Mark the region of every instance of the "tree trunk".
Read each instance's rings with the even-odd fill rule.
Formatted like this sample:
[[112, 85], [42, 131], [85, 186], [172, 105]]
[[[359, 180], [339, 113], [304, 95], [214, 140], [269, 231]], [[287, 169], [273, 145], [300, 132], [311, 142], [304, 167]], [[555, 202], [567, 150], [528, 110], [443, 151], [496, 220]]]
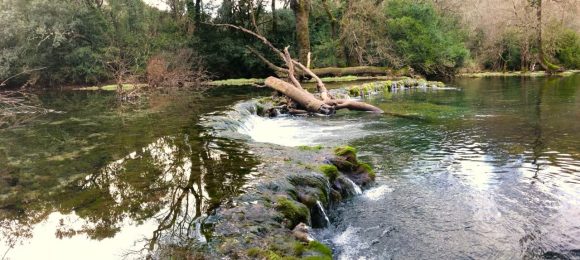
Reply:
[[276, 0], [272, 0], [271, 2], [272, 22], [272, 30], [273, 34], [276, 34], [278, 29], [277, 30], [277, 25], [276, 8]]
[[309, 112], [327, 114], [329, 113], [321, 111], [321, 110], [326, 104], [321, 100], [316, 99], [313, 95], [305, 91], [300, 89], [289, 83], [277, 78], [273, 77], [268, 77], [265, 81], [265, 85], [287, 96], [293, 100], [297, 103], [303, 106]]
[[376, 113], [384, 113], [381, 109], [365, 103], [351, 100], [334, 99], [330, 99], [326, 101], [319, 100], [315, 96], [308, 92], [280, 79], [273, 77], [268, 77], [265, 81], [265, 85], [279, 92], [280, 92], [305, 108], [307, 112], [329, 115], [334, 114], [336, 110], [345, 108], [350, 110], [371, 112]]
[[194, 0], [196, 1], [195, 6], [195, 23], [196, 27], [200, 25], [201, 19], [201, 10], [202, 0]]
[[310, 0], [291, 0], [291, 7], [294, 12], [296, 21], [296, 34], [298, 46], [299, 54], [299, 62], [303, 64], [308, 64], [308, 54], [310, 51], [309, 25]]
[[546, 58], [543, 48], [543, 41], [542, 39], [543, 35], [542, 9], [542, 0], [535, 0], [536, 14], [538, 24], [537, 25], [537, 30], [538, 36], [537, 34], [538, 54], [538, 62], [541, 66], [546, 72], [548, 74], [552, 74], [560, 68], [555, 65], [550, 63]]

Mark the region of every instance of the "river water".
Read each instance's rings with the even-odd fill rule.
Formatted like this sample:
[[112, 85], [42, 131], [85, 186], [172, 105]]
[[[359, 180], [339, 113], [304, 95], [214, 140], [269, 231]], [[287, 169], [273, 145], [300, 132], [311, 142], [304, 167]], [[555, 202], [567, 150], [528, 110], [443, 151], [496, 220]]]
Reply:
[[377, 183], [361, 195], [338, 206], [330, 215], [331, 227], [317, 231], [317, 237], [332, 246], [338, 259], [579, 259], [580, 252], [580, 75], [563, 78], [513, 78], [459, 79], [449, 84], [455, 88], [444, 90], [407, 90], [367, 97], [367, 101], [404, 117], [343, 111], [332, 117], [263, 119], [255, 116], [245, 100], [267, 95], [268, 91], [237, 87], [215, 89], [202, 98], [192, 93], [168, 94], [153, 98], [140, 108], [112, 106], [113, 95], [101, 92], [62, 92], [41, 94], [44, 105], [58, 112], [42, 116], [26, 126], [0, 132], [0, 253], [7, 259], [76, 259], [80, 257], [88, 259], [140, 258], [148, 255], [156, 256], [161, 249], [171, 248], [176, 254], [204, 248], [212, 233], [202, 223], [214, 208], [228, 203], [228, 199], [243, 192], [248, 182], [257, 177], [256, 168], [260, 163], [246, 144], [253, 141], [290, 146], [320, 144], [331, 147], [342, 143], [358, 147], [361, 159], [370, 162], [377, 170]]

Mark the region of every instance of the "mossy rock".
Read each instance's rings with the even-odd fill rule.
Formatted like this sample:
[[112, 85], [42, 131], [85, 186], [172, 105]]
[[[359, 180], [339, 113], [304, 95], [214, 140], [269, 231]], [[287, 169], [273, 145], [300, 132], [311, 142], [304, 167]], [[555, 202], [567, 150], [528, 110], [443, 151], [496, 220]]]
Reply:
[[338, 168], [334, 165], [332, 165], [324, 164], [319, 167], [319, 170], [328, 178], [331, 183], [333, 181], [338, 177], [339, 173]]
[[335, 155], [340, 156], [345, 156], [351, 154], [356, 155], [357, 151], [356, 148], [355, 148], [351, 146], [341, 146], [334, 149], [334, 151]]
[[285, 225], [289, 228], [291, 228], [302, 222], [306, 223], [310, 223], [310, 212], [307, 206], [299, 202], [293, 200], [286, 197], [278, 197], [276, 205], [276, 209], [290, 222]]
[[376, 177], [376, 174], [370, 165], [366, 163], [359, 163], [359, 174], [364, 173], [368, 174], [371, 178], [373, 181]]

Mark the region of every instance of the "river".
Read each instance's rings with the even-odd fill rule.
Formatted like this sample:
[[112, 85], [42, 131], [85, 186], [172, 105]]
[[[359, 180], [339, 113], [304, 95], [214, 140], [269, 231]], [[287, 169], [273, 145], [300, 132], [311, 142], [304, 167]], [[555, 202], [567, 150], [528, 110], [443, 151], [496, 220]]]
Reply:
[[342, 111], [333, 117], [263, 119], [251, 114], [247, 100], [268, 95], [270, 91], [241, 87], [216, 88], [200, 98], [194, 93], [167, 94], [152, 98], [140, 107], [115, 106], [111, 93], [79, 91], [51, 92], [40, 94], [44, 105], [56, 112], [37, 118], [26, 126], [0, 132], [0, 253], [7, 259], [75, 259], [81, 257], [89, 259], [142, 258], [165, 246], [186, 250], [206, 247], [212, 231], [203, 224], [214, 209], [245, 190], [250, 180], [258, 178], [256, 168], [260, 163], [248, 146], [248, 142], [263, 142], [289, 146], [320, 144], [326, 146], [349, 144], [359, 148], [361, 159], [371, 163], [377, 170], [377, 183], [361, 195], [338, 206], [330, 213], [331, 227], [316, 231], [317, 238], [332, 246], [338, 259], [575, 259], [580, 257], [580, 74], [563, 78], [504, 78], [458, 79], [450, 83], [451, 90], [403, 90], [369, 96], [366, 100], [385, 110], [408, 116], [402, 117]]

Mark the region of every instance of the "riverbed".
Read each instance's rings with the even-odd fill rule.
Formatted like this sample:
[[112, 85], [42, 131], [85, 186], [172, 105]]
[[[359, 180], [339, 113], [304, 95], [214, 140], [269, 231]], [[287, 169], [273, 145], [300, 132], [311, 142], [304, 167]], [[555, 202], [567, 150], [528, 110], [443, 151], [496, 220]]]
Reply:
[[151, 99], [137, 107], [117, 106], [111, 93], [86, 91], [49, 92], [40, 95], [44, 105], [54, 111], [22, 127], [0, 132], [0, 253], [7, 259], [76, 259], [80, 257], [92, 259], [141, 258], [166, 245], [193, 250], [204, 250], [210, 246], [211, 230], [208, 226], [213, 211], [244, 191], [259, 177], [257, 169], [260, 164], [249, 144], [256, 142], [285, 146], [318, 145], [329, 147], [348, 144], [358, 148], [361, 159], [370, 162], [377, 171], [377, 182], [361, 195], [337, 206], [330, 214], [331, 226], [316, 231], [317, 238], [331, 246], [337, 259], [502, 259], [524, 258], [573, 259], [580, 257], [580, 86], [580, 74], [561, 78], [501, 78], [457, 79], [444, 89], [406, 89], [364, 97], [366, 101], [404, 117], [342, 111], [332, 117], [287, 117], [268, 119], [254, 116], [247, 100], [269, 95], [269, 91], [245, 87], [220, 87], [200, 96], [194, 92], [168, 93]]

